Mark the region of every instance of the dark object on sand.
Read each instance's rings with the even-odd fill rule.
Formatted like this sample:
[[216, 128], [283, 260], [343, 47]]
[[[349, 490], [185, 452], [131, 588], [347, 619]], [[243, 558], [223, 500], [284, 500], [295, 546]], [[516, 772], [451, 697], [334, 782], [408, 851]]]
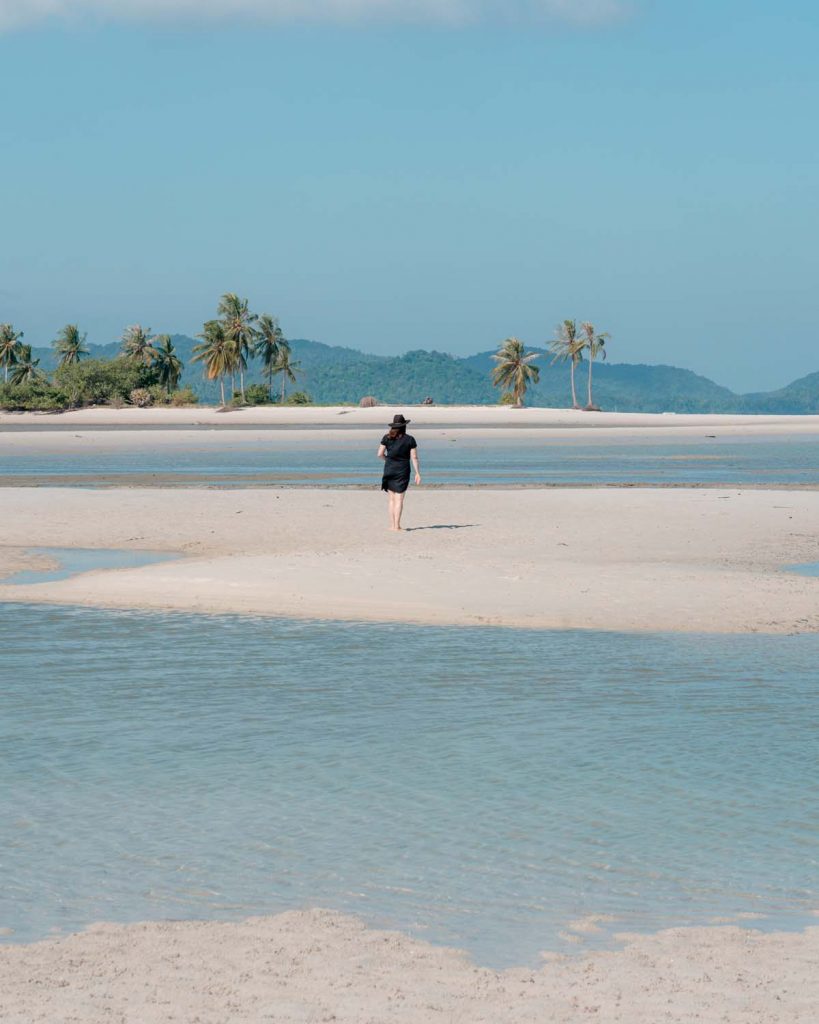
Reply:
[[434, 400], [430, 397], [426, 397], [421, 404], [425, 406], [430, 406], [434, 405]]

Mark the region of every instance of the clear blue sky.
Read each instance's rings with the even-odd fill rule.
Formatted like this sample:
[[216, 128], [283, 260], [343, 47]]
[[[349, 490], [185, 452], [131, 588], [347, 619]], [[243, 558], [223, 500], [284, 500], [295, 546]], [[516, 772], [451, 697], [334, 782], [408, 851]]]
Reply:
[[475, 10], [478, 0], [412, 0], [424, 12], [409, 24], [387, 17], [284, 23], [251, 13], [284, 0], [245, 0], [246, 18], [184, 16], [191, 0], [179, 0], [176, 22], [150, 15], [159, 0], [126, 0], [134, 19], [100, 16], [115, 0], [59, 0], [76, 17], [55, 22], [29, 16], [35, 0], [0, 0], [0, 143], [0, 320], [12, 320], [32, 344], [48, 344], [61, 324], [76, 321], [99, 344], [119, 337], [124, 325], [138, 321], [159, 331], [196, 333], [226, 289], [248, 296], [255, 309], [279, 314], [286, 334], [388, 354], [425, 346], [462, 355], [492, 347], [510, 333], [541, 346], [564, 316], [589, 319], [612, 334], [610, 359], [685, 365], [738, 389], [768, 389], [819, 367], [818, 206], [819, 14], [815, 0], [635, 0], [630, 11], [604, 18], [605, 0], [520, 0], [518, 9], [584, 4], [590, 18], [498, 18], [495, 0], [484, 0], [482, 17], [464, 24], [435, 21], [436, 8]]

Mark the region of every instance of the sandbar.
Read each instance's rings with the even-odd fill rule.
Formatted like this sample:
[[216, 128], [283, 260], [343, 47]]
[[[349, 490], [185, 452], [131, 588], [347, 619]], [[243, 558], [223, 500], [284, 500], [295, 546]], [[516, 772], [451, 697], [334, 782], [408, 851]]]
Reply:
[[[60, 603], [107, 607], [348, 620], [591, 630], [797, 633], [819, 631], [819, 580], [785, 571], [786, 565], [819, 561], [819, 492], [799, 490], [687, 489], [425, 490], [421, 487], [408, 496], [404, 533], [387, 531], [384, 497], [375, 490], [272, 489], [267, 490], [0, 488], [3, 540], [0, 550], [0, 601]], [[62, 581], [3, 586], [1, 577], [24, 565], [27, 549], [50, 547], [122, 548], [177, 552], [179, 559], [136, 569], [90, 572]]]

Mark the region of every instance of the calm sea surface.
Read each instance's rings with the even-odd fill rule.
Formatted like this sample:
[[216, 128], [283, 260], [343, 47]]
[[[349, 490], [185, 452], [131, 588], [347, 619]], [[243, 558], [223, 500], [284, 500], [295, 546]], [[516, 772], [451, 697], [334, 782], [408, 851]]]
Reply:
[[[819, 484], [819, 441], [807, 436], [736, 438], [701, 437], [604, 440], [576, 440], [553, 437], [537, 439], [508, 429], [489, 439], [472, 439], [462, 430], [456, 438], [441, 431], [418, 432], [427, 484], [565, 484], [634, 483]], [[358, 430], [316, 432], [315, 440], [290, 443], [286, 432], [273, 433], [268, 441], [248, 437], [237, 430], [223, 432], [217, 445], [192, 440], [181, 444], [170, 431], [151, 444], [149, 432], [131, 447], [107, 452], [96, 450], [88, 433], [76, 435], [76, 452], [23, 452], [0, 443], [0, 482], [44, 483], [68, 486], [99, 486], [118, 482], [116, 478], [141, 478], [129, 482], [162, 484], [197, 483], [226, 487], [272, 484], [303, 485], [375, 485], [380, 476], [380, 465], [374, 457], [380, 435]]]
[[232, 918], [316, 904], [360, 913], [371, 923], [399, 927], [430, 940], [466, 946], [484, 963], [536, 962], [539, 950], [566, 948], [571, 921], [592, 914], [611, 915], [597, 940], [621, 929], [649, 929], [755, 912], [762, 927], [803, 925], [819, 902], [819, 636], [770, 638], [658, 636], [310, 623], [5, 605], [0, 616], [0, 872], [0, 927], [14, 929], [5, 941], [24, 941], [103, 919]]

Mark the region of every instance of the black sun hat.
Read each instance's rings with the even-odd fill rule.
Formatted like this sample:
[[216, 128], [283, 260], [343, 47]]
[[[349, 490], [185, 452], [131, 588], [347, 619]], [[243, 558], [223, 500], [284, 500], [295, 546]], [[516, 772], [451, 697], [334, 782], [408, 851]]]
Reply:
[[392, 429], [400, 427], [404, 427], [412, 421], [407, 419], [401, 414], [395, 414], [393, 418], [393, 422], [388, 425], [388, 429]]

